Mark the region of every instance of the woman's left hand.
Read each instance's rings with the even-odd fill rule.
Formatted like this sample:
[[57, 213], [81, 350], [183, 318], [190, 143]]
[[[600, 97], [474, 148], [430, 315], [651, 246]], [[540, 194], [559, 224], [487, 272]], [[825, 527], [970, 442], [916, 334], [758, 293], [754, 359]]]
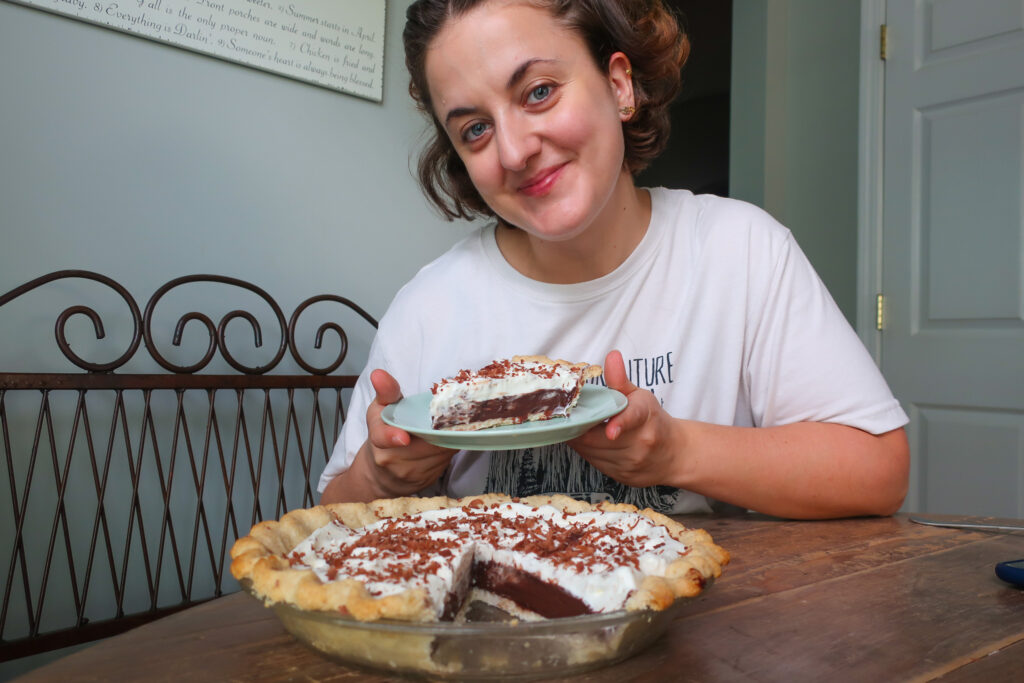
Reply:
[[611, 351], [605, 361], [604, 375], [607, 386], [624, 394], [628, 400], [628, 405], [623, 411], [568, 443], [576, 451], [599, 470], [619, 482], [630, 486], [675, 485], [685, 452], [685, 438], [679, 422], [669, 415], [651, 391], [641, 389], [630, 383], [620, 351]]

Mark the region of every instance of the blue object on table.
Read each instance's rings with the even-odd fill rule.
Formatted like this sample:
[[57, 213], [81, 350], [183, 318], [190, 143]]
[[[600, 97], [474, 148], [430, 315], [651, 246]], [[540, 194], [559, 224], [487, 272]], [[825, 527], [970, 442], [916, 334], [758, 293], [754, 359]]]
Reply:
[[996, 575], [1002, 580], [1017, 586], [1024, 588], [1024, 558], [1020, 560], [1001, 562], [996, 565], [995, 570]]

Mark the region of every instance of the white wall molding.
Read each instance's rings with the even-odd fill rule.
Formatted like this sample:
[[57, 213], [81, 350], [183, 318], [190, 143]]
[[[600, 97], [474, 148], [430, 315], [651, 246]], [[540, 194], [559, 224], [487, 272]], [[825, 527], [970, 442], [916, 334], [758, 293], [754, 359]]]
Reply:
[[861, 32], [858, 168], [858, 195], [857, 202], [858, 248], [856, 330], [875, 360], [880, 365], [881, 347], [880, 333], [876, 328], [876, 296], [881, 291], [882, 228], [883, 210], [884, 112], [885, 63], [880, 57], [880, 28], [885, 22], [887, 0], [861, 0]]

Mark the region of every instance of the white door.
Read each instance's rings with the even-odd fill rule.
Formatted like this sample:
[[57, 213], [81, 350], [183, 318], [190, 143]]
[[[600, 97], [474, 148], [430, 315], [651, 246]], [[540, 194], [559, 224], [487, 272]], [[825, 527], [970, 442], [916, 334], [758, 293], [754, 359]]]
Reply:
[[885, 69], [884, 177], [882, 274], [886, 319], [881, 344], [881, 368], [912, 419], [909, 428], [913, 458], [910, 493], [905, 510], [1024, 517], [1024, 153], [1024, 0], [887, 0], [888, 53]]

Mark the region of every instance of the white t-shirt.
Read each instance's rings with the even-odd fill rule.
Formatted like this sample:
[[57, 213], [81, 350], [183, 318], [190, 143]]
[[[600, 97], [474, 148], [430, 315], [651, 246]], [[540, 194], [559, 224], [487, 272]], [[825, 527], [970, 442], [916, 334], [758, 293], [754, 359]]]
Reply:
[[[397, 378], [405, 396], [427, 391], [438, 379], [517, 354], [537, 354], [601, 364], [609, 350], [621, 350], [632, 383], [653, 392], [672, 416], [726, 425], [771, 426], [804, 421], [835, 422], [881, 435], [909, 421], [879, 371], [788, 230], [757, 207], [735, 200], [659, 188], [651, 189], [652, 213], [649, 229], [635, 251], [612, 273], [592, 281], [567, 285], [546, 284], [524, 277], [504, 260], [496, 244], [493, 225], [479, 229], [422, 270], [396, 296], [382, 321], [350, 403], [349, 416], [318, 486], [321, 491], [334, 476], [347, 469], [366, 438], [365, 410], [374, 396], [369, 371], [381, 367]], [[710, 502], [702, 496], [666, 486], [634, 489], [608, 479], [564, 444], [505, 452], [458, 452], [442, 479], [423, 494], [459, 496], [495, 491], [522, 496], [539, 493], [564, 493], [591, 500], [612, 499], [674, 513], [708, 511]]]

